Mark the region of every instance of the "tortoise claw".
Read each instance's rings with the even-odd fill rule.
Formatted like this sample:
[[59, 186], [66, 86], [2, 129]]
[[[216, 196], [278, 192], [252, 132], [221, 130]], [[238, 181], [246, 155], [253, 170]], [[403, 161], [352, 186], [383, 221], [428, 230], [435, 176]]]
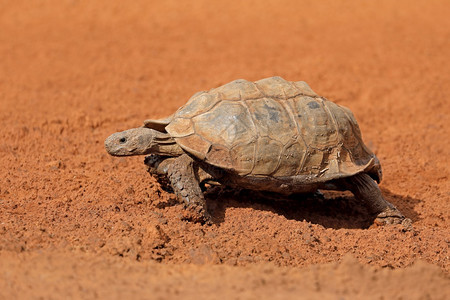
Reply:
[[213, 223], [210, 214], [206, 211], [205, 210], [203, 206], [190, 204], [186, 208], [183, 215], [183, 219], [189, 221], [196, 223], [197, 223], [208, 225], [212, 225]]
[[374, 225], [378, 226], [393, 225], [401, 225], [403, 226], [405, 230], [410, 230], [412, 227], [412, 223], [411, 219], [405, 217], [399, 210], [394, 207], [395, 208], [388, 208], [382, 212], [378, 214], [375, 220], [374, 221]]

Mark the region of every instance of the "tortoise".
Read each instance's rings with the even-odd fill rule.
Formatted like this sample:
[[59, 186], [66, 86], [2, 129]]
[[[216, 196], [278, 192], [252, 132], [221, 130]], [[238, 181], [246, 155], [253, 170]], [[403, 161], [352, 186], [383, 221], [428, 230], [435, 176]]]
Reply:
[[200, 185], [204, 183], [217, 183], [228, 187], [273, 192], [286, 195], [301, 193], [313, 193], [319, 190], [351, 191], [358, 200], [363, 202], [374, 216], [376, 224], [400, 224], [406, 219], [401, 212], [384, 198], [377, 184], [382, 180], [381, 166], [377, 157], [363, 142], [359, 127], [354, 116], [350, 110], [319, 96], [304, 81], [290, 82], [280, 77], [272, 77], [253, 82], [240, 79], [211, 90], [196, 93], [172, 115], [163, 119], [144, 121], [144, 126], [115, 133], [108, 137], [105, 142], [106, 151], [113, 156], [148, 155], [145, 162], [149, 167], [149, 172], [169, 183], [180, 202], [184, 202], [193, 220], [204, 223], [211, 221]]

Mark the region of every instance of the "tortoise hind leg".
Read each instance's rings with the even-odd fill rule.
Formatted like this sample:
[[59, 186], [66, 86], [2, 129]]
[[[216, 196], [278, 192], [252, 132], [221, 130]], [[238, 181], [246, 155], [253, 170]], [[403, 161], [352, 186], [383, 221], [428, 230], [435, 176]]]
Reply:
[[402, 224], [406, 219], [404, 215], [392, 204], [385, 199], [384, 198], [377, 184], [368, 174], [361, 173], [345, 179], [345, 186], [354, 194], [356, 198], [364, 202], [368, 207], [371, 213], [376, 214], [375, 224], [381, 225], [392, 224]]
[[192, 158], [185, 154], [171, 160], [171, 162], [168, 166], [167, 173], [169, 179], [172, 187], [177, 197], [180, 201], [185, 203], [187, 210], [187, 214], [186, 219], [196, 222], [205, 223], [210, 223], [210, 216], [206, 209], [206, 203], [199, 184], [199, 181], [194, 170], [194, 162]]

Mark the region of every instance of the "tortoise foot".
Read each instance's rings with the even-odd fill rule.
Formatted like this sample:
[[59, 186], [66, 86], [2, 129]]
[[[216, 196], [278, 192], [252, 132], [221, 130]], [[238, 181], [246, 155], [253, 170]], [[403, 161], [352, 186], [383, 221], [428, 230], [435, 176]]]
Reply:
[[412, 224], [412, 223], [411, 219], [405, 217], [399, 210], [394, 207], [393, 208], [389, 207], [377, 215], [376, 219], [374, 221], [374, 225], [380, 226], [391, 225], [403, 225], [405, 229], [407, 229], [411, 228]]
[[213, 225], [210, 214], [206, 211], [202, 205], [194, 205], [190, 204], [192, 205], [187, 205], [183, 215], [183, 220], [186, 220], [191, 222], [203, 224], [208, 225]]
[[187, 155], [182, 155], [182, 156], [175, 158], [168, 167], [168, 177], [171, 183], [171, 185], [179, 201], [184, 203], [186, 208], [183, 219], [201, 224], [210, 223], [211, 218], [206, 208], [206, 203], [193, 167], [194, 161]]
[[153, 154], [145, 157], [144, 163], [147, 167], [147, 170], [152, 177], [156, 179], [156, 180], [160, 185], [162, 190], [168, 192], [173, 193], [173, 190], [171, 186], [171, 183], [167, 176], [167, 165], [172, 159], [162, 156]]
[[168, 157], [164, 157], [159, 155], [153, 154], [150, 155], [145, 157], [144, 162], [144, 164], [148, 166], [149, 170], [149, 172], [156, 173], [161, 173], [158, 169], [159, 165]]

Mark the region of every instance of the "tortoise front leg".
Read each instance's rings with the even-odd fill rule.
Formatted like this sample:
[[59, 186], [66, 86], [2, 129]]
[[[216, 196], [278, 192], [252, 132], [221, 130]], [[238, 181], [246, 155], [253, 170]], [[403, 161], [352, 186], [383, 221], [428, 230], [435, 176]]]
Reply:
[[377, 184], [368, 174], [361, 173], [345, 179], [346, 187], [354, 194], [356, 198], [364, 202], [368, 207], [371, 213], [376, 214], [375, 224], [383, 225], [390, 224], [401, 224], [405, 221], [410, 221], [392, 204], [385, 199], [384, 198]]
[[194, 160], [186, 154], [181, 155], [181, 156], [171, 159], [169, 164], [167, 166], [167, 175], [174, 191], [177, 197], [180, 201], [185, 203], [187, 210], [187, 214], [186, 219], [196, 222], [206, 223], [210, 223], [210, 216], [206, 209], [206, 203], [203, 194], [199, 185], [199, 181], [194, 170]]
[[173, 192], [169, 179], [167, 177], [168, 166], [169, 166], [174, 158], [155, 154], [145, 157], [144, 163], [148, 166], [148, 171], [157, 181], [160, 185], [163, 190], [169, 192]]

